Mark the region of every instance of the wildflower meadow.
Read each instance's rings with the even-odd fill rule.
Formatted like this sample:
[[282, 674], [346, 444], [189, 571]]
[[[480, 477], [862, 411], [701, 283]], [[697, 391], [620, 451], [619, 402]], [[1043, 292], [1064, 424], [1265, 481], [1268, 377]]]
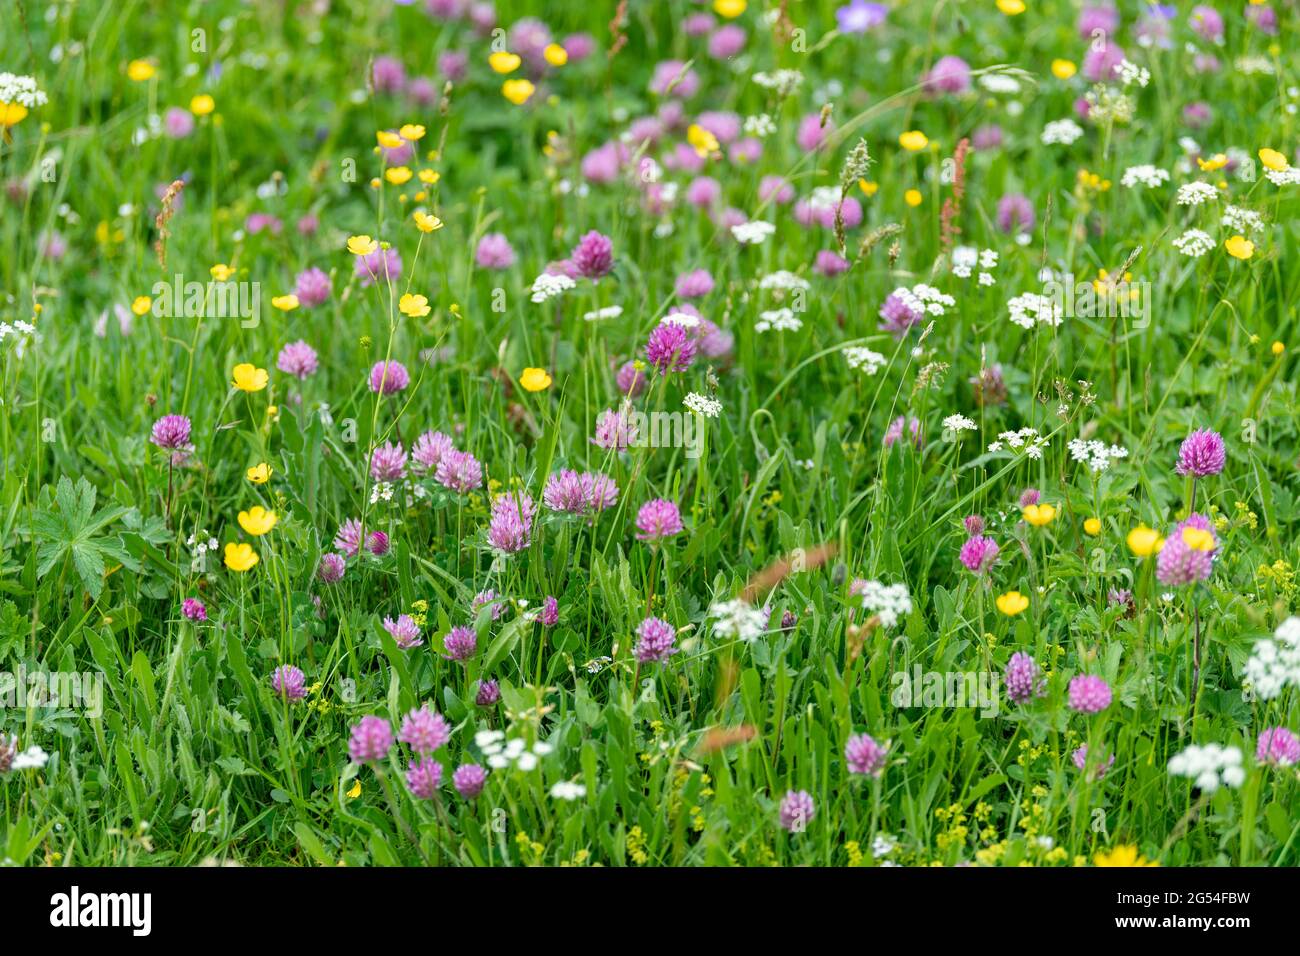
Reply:
[[1296, 0], [1164, 4], [1052, 0], [633, 0], [567, 4], [518, 0], [0, 0], [0, 862], [16, 866], [1293, 867], [1300, 864], [1300, 408], [1297, 396], [1300, 29]]

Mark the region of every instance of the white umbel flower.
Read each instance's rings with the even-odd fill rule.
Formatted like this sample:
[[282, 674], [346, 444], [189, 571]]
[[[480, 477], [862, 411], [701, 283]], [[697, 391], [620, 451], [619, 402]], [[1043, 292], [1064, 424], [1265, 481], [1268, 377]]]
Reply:
[[531, 288], [531, 302], [536, 303], [542, 303], [576, 287], [575, 281], [567, 276], [544, 273], [536, 278]]

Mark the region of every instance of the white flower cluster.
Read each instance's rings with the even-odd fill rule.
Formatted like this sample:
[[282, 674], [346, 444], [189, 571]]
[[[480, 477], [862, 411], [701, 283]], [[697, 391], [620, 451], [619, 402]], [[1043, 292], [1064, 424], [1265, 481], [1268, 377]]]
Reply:
[[505, 769], [512, 766], [519, 770], [527, 772], [536, 768], [541, 757], [548, 755], [553, 751], [553, 746], [543, 741], [538, 741], [530, 748], [522, 738], [505, 739], [505, 732], [498, 730], [483, 730], [475, 734], [474, 740], [477, 747], [484, 755], [489, 766], [495, 769]]
[[784, 331], [798, 331], [802, 326], [801, 320], [795, 316], [794, 312], [788, 308], [781, 308], [761, 312], [759, 318], [754, 327], [756, 332], [761, 333], [771, 330]]
[[1198, 258], [1215, 248], [1215, 242], [1210, 235], [1200, 229], [1191, 229], [1178, 238], [1172, 241], [1172, 245], [1180, 252], [1189, 257]]
[[1300, 167], [1289, 166], [1284, 169], [1280, 170], [1269, 169], [1265, 171], [1266, 178], [1272, 183], [1277, 186], [1291, 185], [1300, 184]]
[[35, 326], [29, 322], [18, 320], [12, 324], [0, 322], [0, 342], [9, 336], [20, 337], [26, 337], [35, 333]]
[[44, 104], [48, 101], [46, 94], [38, 88], [36, 80], [31, 76], [5, 72], [0, 74], [0, 103], [11, 104], [17, 103], [30, 109]]
[[16, 736], [12, 736], [6, 741], [3, 735], [0, 735], [0, 751], [13, 752], [8, 771], [14, 772], [29, 769], [43, 769], [48, 761], [48, 755], [39, 745], [33, 745], [22, 751], [16, 751], [18, 741]]
[[1243, 683], [1256, 697], [1268, 701], [1278, 696], [1289, 686], [1300, 687], [1300, 617], [1290, 617], [1277, 628], [1273, 637], [1257, 641], [1243, 671]]
[[572, 279], [565, 275], [543, 273], [536, 278], [531, 288], [531, 302], [536, 303], [541, 303], [558, 296], [576, 287], [576, 282]]
[[621, 316], [623, 310], [621, 306], [615, 305], [584, 313], [584, 320], [589, 321], [597, 321], [617, 318]]
[[690, 313], [679, 311], [673, 311], [666, 315], [661, 322], [664, 324], [675, 325], [685, 329], [692, 329], [697, 327], [700, 323], [699, 317]]
[[1046, 145], [1071, 145], [1083, 135], [1083, 129], [1074, 120], [1066, 118], [1048, 123], [1044, 128], [1040, 138], [1042, 143]]
[[760, 608], [755, 607], [740, 599], [727, 601], [713, 604], [709, 610], [709, 617], [714, 620], [713, 629], [716, 636], [724, 638], [735, 638], [745, 641], [752, 641], [762, 635], [766, 629], [768, 615]]
[[586, 796], [587, 792], [585, 785], [570, 781], [559, 781], [552, 786], [549, 792], [550, 796], [555, 799], [562, 799], [571, 802]]
[[874, 376], [885, 364], [885, 356], [866, 347], [850, 347], [843, 350], [845, 357], [850, 369], [860, 370], [869, 376]]
[[1003, 74], [993, 74], [981, 75], [979, 83], [990, 92], [1011, 95], [1018, 93], [1021, 89], [1020, 83], [1013, 77]]
[[763, 277], [759, 283], [759, 288], [763, 290], [796, 291], [807, 291], [811, 287], [808, 281], [786, 270], [780, 270]]
[[1135, 84], [1141, 87], [1146, 87], [1150, 80], [1150, 72], [1145, 68], [1139, 66], [1125, 59], [1119, 65], [1117, 71], [1122, 85], [1126, 87]]
[[1048, 438], [1040, 435], [1037, 429], [1030, 427], [1026, 427], [1015, 431], [1006, 431], [999, 433], [998, 439], [988, 445], [988, 451], [992, 453], [999, 452], [1006, 448], [1014, 452], [1020, 452], [1032, 459], [1038, 460], [1042, 458], [1043, 450], [1048, 444]]
[[879, 617], [881, 623], [885, 628], [893, 627], [901, 616], [911, 613], [912, 604], [906, 584], [885, 585], [875, 580], [868, 580], [856, 587], [862, 598], [862, 606], [869, 612]]
[[775, 227], [772, 223], [761, 220], [754, 220], [731, 227], [731, 231], [735, 239], [742, 244], [757, 245], [762, 243], [768, 238], [775, 233]]
[[936, 316], [944, 316], [947, 308], [955, 307], [955, 298], [942, 292], [931, 286], [922, 283], [914, 286], [910, 289], [901, 286], [894, 289], [892, 295], [902, 301], [909, 311]]
[[1143, 164], [1127, 168], [1121, 177], [1121, 185], [1128, 188], [1139, 184], [1151, 188], [1155, 188], [1169, 181], [1170, 175], [1168, 171], [1150, 164]]
[[1009, 300], [1007, 304], [1011, 321], [1025, 329], [1031, 329], [1036, 323], [1059, 327], [1063, 320], [1063, 310], [1060, 303], [1052, 297], [1035, 293], [1024, 293]]
[[752, 78], [755, 83], [763, 88], [776, 91], [780, 96], [787, 96], [797, 90], [803, 81], [803, 74], [797, 70], [787, 69], [779, 69], [771, 73], [765, 72], [755, 73]]
[[690, 410], [707, 418], [717, 418], [722, 410], [721, 402], [697, 393], [691, 392], [683, 400], [683, 405]]
[[1192, 778], [1196, 787], [1205, 793], [1215, 793], [1221, 784], [1233, 788], [1239, 787], [1245, 780], [1245, 772], [1242, 766], [1242, 753], [1238, 747], [1225, 747], [1213, 743], [1202, 746], [1192, 745], [1172, 757], [1167, 765], [1170, 775]]
[[1264, 222], [1260, 213], [1229, 204], [1224, 207], [1222, 214], [1222, 223], [1228, 228], [1240, 233], [1248, 234], [1260, 231], [1264, 228]]
[[1176, 199], [1177, 205], [1188, 206], [1198, 206], [1217, 198], [1218, 190], [1210, 184], [1199, 181], [1194, 181], [1185, 184], [1179, 188]]
[[968, 430], [973, 431], [977, 429], [977, 424], [971, 419], [960, 414], [953, 414], [943, 419], [943, 425], [944, 429], [959, 432]]
[[1113, 460], [1128, 457], [1128, 450], [1122, 446], [1114, 445], [1107, 445], [1100, 441], [1077, 438], [1070, 441], [1067, 446], [1073, 460], [1086, 463], [1092, 472], [1096, 473], [1106, 470]]
[[746, 135], [762, 139], [767, 137], [776, 132], [776, 124], [768, 114], [764, 113], [746, 117], [742, 128]]
[[970, 246], [959, 246], [954, 248], [951, 257], [952, 273], [960, 278], [969, 278], [978, 266], [980, 270], [978, 279], [979, 285], [988, 286], [996, 283], [991, 271], [998, 266], [998, 253], [991, 249], [978, 250]]

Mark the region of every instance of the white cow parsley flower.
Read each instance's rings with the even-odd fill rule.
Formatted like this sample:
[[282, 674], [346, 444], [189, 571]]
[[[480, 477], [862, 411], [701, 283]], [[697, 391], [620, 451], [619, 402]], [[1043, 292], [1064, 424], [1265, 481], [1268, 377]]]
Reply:
[[850, 347], [843, 350], [846, 360], [851, 369], [862, 370], [867, 376], [874, 376], [885, 363], [885, 356], [866, 347]]
[[1170, 175], [1167, 171], [1149, 164], [1144, 164], [1127, 168], [1121, 178], [1121, 185], [1130, 188], [1136, 185], [1140, 184], [1150, 188], [1155, 188], [1169, 181]]
[[759, 281], [759, 288], [763, 290], [796, 291], [806, 291], [811, 288], [810, 283], [806, 280], [786, 270], [781, 270], [765, 276]]
[[1204, 231], [1196, 229], [1191, 229], [1173, 241], [1172, 244], [1180, 253], [1196, 259], [1215, 248], [1215, 241]]
[[788, 308], [780, 308], [780, 309], [761, 312], [759, 320], [755, 322], [755, 331], [761, 333], [771, 330], [782, 331], [798, 331], [802, 326], [801, 320], [795, 316], [794, 312]]
[[854, 593], [860, 594], [863, 608], [877, 616], [884, 627], [889, 628], [897, 624], [899, 618], [911, 612], [913, 607], [906, 584], [885, 585], [878, 581], [870, 580], [855, 584]]
[[1193, 181], [1185, 184], [1178, 189], [1176, 200], [1178, 205], [1194, 207], [1218, 198], [1218, 190], [1209, 184], [1198, 181]]
[[1272, 637], [1257, 641], [1243, 669], [1243, 683], [1254, 695], [1263, 700], [1270, 700], [1280, 695], [1288, 686], [1300, 687], [1300, 617], [1290, 617], [1279, 626]]
[[1026, 329], [1032, 328], [1036, 322], [1052, 326], [1059, 326], [1063, 320], [1063, 310], [1061, 305], [1055, 298], [1035, 293], [1025, 293], [1008, 301], [1009, 316], [1012, 322]]
[[707, 418], [717, 418], [723, 408], [721, 402], [698, 393], [688, 393], [683, 402], [685, 407]]
[[576, 287], [575, 281], [567, 276], [544, 273], [536, 278], [531, 288], [531, 302], [536, 303], [542, 303]]
[[1051, 122], [1046, 125], [1041, 135], [1041, 142], [1047, 145], [1071, 145], [1083, 135], [1083, 129], [1074, 121], [1068, 118]]
[[1086, 463], [1092, 472], [1098, 473], [1107, 469], [1113, 460], [1128, 457], [1128, 450], [1122, 446], [1114, 445], [1107, 446], [1104, 442], [1092, 440], [1085, 440], [1080, 438], [1071, 440], [1067, 446], [1074, 461]]
[[1242, 208], [1228, 203], [1222, 211], [1222, 221], [1225, 226], [1234, 231], [1248, 234], [1260, 231], [1264, 228], [1264, 222], [1260, 213]]
[[1202, 746], [1192, 745], [1172, 757], [1167, 765], [1170, 775], [1192, 778], [1196, 787], [1205, 793], [1214, 793], [1221, 784], [1233, 788], [1239, 787], [1245, 778], [1242, 762], [1242, 753], [1238, 747], [1225, 747], [1211, 743]]
[[709, 616], [714, 620], [713, 629], [715, 635], [724, 638], [735, 638], [745, 641], [752, 641], [762, 635], [766, 629], [768, 615], [761, 608], [757, 608], [739, 599], [716, 603], [710, 607]]
[[775, 226], [771, 223], [761, 220], [754, 220], [731, 227], [731, 231], [735, 239], [742, 244], [759, 245], [775, 233]]

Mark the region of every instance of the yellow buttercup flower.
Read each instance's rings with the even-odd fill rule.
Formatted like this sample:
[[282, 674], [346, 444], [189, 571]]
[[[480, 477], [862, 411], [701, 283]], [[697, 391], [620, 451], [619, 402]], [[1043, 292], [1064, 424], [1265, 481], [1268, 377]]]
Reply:
[[1069, 60], [1063, 59], [1053, 59], [1051, 66], [1051, 72], [1057, 78], [1063, 80], [1069, 79], [1075, 75], [1077, 71], [1077, 67], [1075, 63]]
[[729, 19], [733, 19], [742, 15], [745, 11], [747, 7], [747, 0], [714, 0], [713, 9], [720, 16]]
[[361, 795], [362, 787], [360, 778], [356, 778], [354, 784], [345, 794], [351, 799], [355, 799]]
[[244, 572], [249, 570], [257, 564], [260, 559], [258, 555], [248, 543], [238, 543], [230, 542], [225, 546], [224, 563], [230, 569], [237, 572]]
[[250, 363], [242, 363], [235, 366], [232, 372], [232, 384], [237, 388], [246, 392], [255, 392], [265, 389], [269, 380], [269, 375], [265, 369], [258, 368]]
[[428, 315], [431, 310], [427, 298], [423, 295], [406, 293], [402, 295], [399, 301], [399, 311], [410, 317], [423, 317]]
[[276, 513], [265, 509], [260, 505], [238, 513], [238, 522], [246, 533], [256, 536], [265, 535], [274, 527], [278, 519]]
[[533, 83], [526, 79], [506, 80], [502, 87], [502, 93], [505, 98], [515, 105], [522, 105], [536, 92]]
[[538, 392], [547, 389], [552, 383], [552, 378], [545, 369], [528, 367], [524, 369], [520, 379], [520, 383], [524, 389], [530, 392]]
[[379, 243], [368, 235], [355, 235], [349, 238], [347, 245], [348, 251], [354, 255], [363, 256], [373, 254], [379, 247]]
[[544, 48], [543, 55], [547, 62], [552, 66], [558, 67], [563, 66], [568, 63], [568, 54], [566, 49], [562, 46], [555, 43], [551, 43]]
[[701, 158], [705, 158], [720, 151], [720, 145], [715, 135], [703, 127], [692, 123], [687, 129], [687, 141]]
[[420, 231], [424, 233], [428, 233], [444, 227], [442, 221], [435, 216], [430, 215], [422, 211], [417, 210], [413, 215], [413, 219]]
[[1000, 595], [994, 600], [999, 613], [1009, 616], [1015, 616], [1021, 613], [1028, 607], [1029, 599], [1018, 591], [1013, 590]]
[[272, 468], [264, 462], [246, 469], [246, 477], [250, 482], [260, 485], [268, 482], [273, 472]]
[[156, 75], [156, 68], [150, 61], [142, 59], [134, 59], [128, 64], [127, 71], [127, 75], [129, 79], [135, 82], [144, 82], [152, 78]]
[[1102, 531], [1102, 524], [1099, 518], [1095, 517], [1090, 517], [1084, 521], [1083, 528], [1085, 533], [1091, 536], [1096, 536]]
[[923, 200], [923, 195], [918, 189], [909, 189], [904, 194], [904, 200], [907, 205], [911, 207], [916, 207], [922, 204]]
[[1053, 505], [1046, 503], [1028, 505], [1022, 509], [1022, 515], [1025, 521], [1034, 527], [1041, 527], [1050, 523], [1056, 516], [1057, 510]]
[[491, 54], [488, 59], [489, 65], [496, 73], [504, 75], [514, 72], [521, 64], [521, 58], [516, 54], [504, 51], [499, 51]]
[[426, 129], [423, 125], [415, 124], [404, 124], [399, 131], [400, 138], [413, 142], [420, 140], [426, 135]]
[[879, 188], [879, 184], [874, 181], [868, 181], [864, 179], [860, 179], [858, 183], [859, 188], [867, 197], [871, 197], [875, 195]]
[[917, 152], [925, 149], [929, 142], [928, 137], [922, 132], [918, 130], [910, 130], [899, 135], [899, 145], [906, 150], [913, 152]]
[[429, 185], [436, 184], [440, 179], [440, 173], [435, 170], [425, 169], [419, 172], [418, 177], [421, 182]]
[[1238, 235], [1232, 237], [1225, 241], [1225, 249], [1229, 255], [1240, 260], [1248, 260], [1253, 256], [1255, 248], [1254, 243], [1242, 236]]
[[223, 263], [218, 263], [210, 268], [210, 274], [213, 279], [220, 282], [224, 282], [230, 279], [234, 275], [235, 270], [229, 266]]
[[1138, 557], [1147, 557], [1159, 551], [1163, 544], [1163, 539], [1157, 531], [1145, 525], [1139, 525], [1130, 531], [1126, 538], [1127, 547]]
[[1210, 532], [1201, 528], [1187, 527], [1182, 530], [1182, 539], [1187, 546], [1197, 551], [1210, 552], [1215, 550], [1215, 536]]
[[152, 307], [152, 299], [148, 296], [141, 295], [137, 297], [132, 301], [131, 310], [136, 316], [141, 317], [149, 313]]
[[274, 308], [283, 311], [291, 311], [299, 307], [299, 298], [294, 294], [288, 294], [280, 296], [276, 296], [271, 299], [271, 303]]
[[29, 115], [28, 108], [19, 103], [7, 103], [0, 100], [0, 129], [4, 130], [6, 137], [8, 128], [16, 125]]
[[1271, 350], [1272, 354], [1276, 356], [1281, 355], [1285, 350], [1285, 344], [1280, 341], [1275, 341], [1272, 343]]
[[190, 102], [190, 111], [196, 116], [205, 116], [211, 114], [215, 108], [215, 102], [212, 96], [207, 94], [200, 94], [193, 97]]
[[395, 149], [403, 146], [403, 140], [401, 136], [388, 130], [377, 130], [376, 135], [377, 142], [380, 146], [387, 149]]
[[1026, 4], [1021, 0], [997, 0], [996, 6], [1000, 12], [1007, 16], [1015, 16], [1024, 13], [1026, 9]]
[[1099, 867], [1158, 867], [1160, 863], [1147, 860], [1139, 854], [1136, 846], [1130, 845], [1118, 845], [1108, 852], [1099, 852], [1094, 855], [1094, 864]]
[[1203, 171], [1208, 172], [1216, 171], [1225, 167], [1228, 162], [1228, 157], [1222, 153], [1218, 153], [1207, 159], [1198, 157], [1197, 160], [1198, 167]]
[[1258, 152], [1259, 159], [1265, 167], [1274, 171], [1286, 171], [1289, 167], [1289, 163], [1284, 155], [1278, 151], [1270, 148], [1261, 148]]
[[413, 174], [411, 170], [405, 166], [398, 166], [387, 169], [384, 174], [386, 180], [390, 183], [396, 185], [402, 185], [408, 182], [412, 178]]

